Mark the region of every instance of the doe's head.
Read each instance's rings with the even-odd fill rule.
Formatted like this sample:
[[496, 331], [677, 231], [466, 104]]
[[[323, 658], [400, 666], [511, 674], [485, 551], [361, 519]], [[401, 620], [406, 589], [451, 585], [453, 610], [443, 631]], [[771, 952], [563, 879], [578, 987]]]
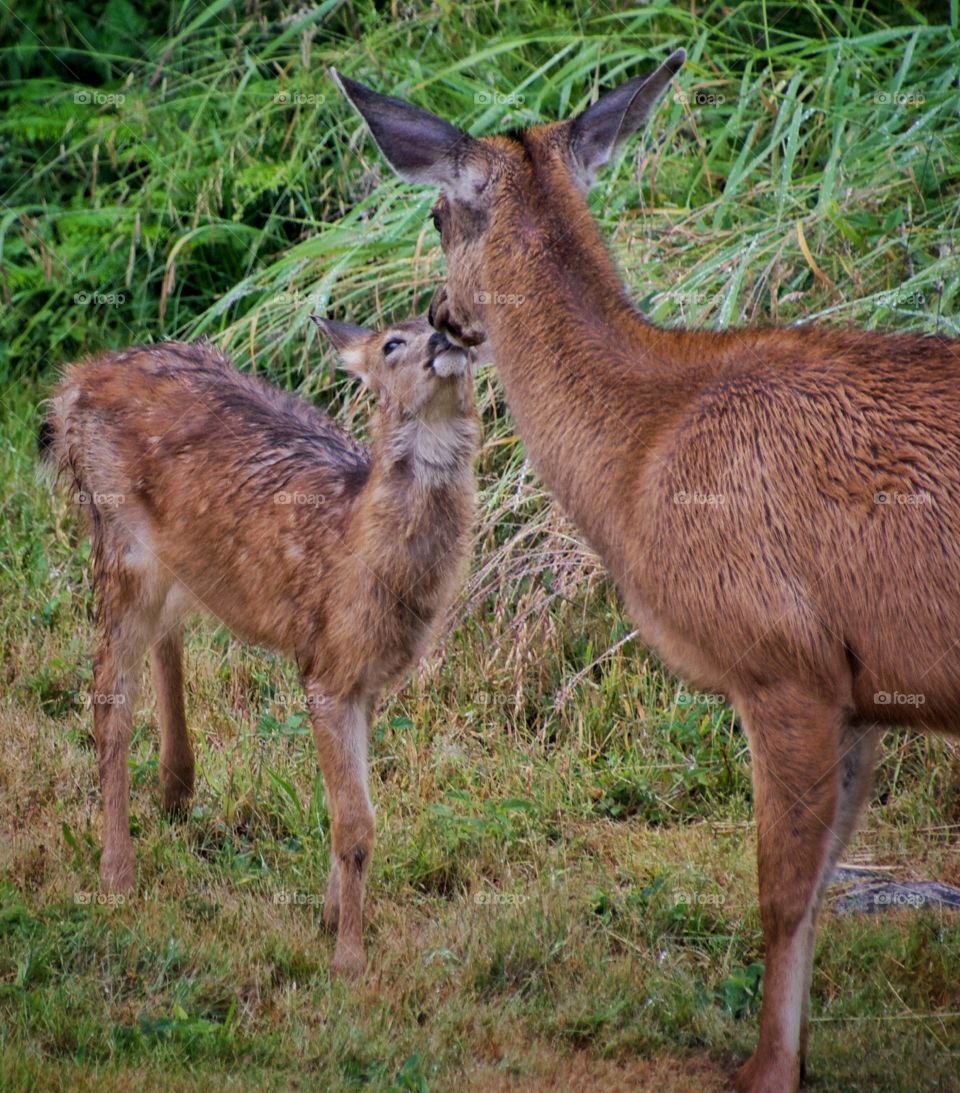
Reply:
[[314, 315], [314, 323], [324, 332], [338, 352], [344, 369], [358, 377], [378, 398], [385, 409], [392, 410], [404, 418], [456, 416], [473, 411], [473, 395], [470, 351], [451, 342], [445, 335], [433, 329], [426, 316], [400, 321], [378, 331]]
[[[462, 345], [477, 345], [485, 339], [491, 294], [483, 283], [486, 247], [496, 233], [498, 249], [489, 261], [502, 267], [509, 240], [543, 224], [544, 209], [556, 196], [586, 195], [600, 170], [640, 128], [686, 58], [685, 50], [677, 49], [652, 73], [632, 79], [606, 94], [574, 119], [532, 127], [512, 135], [476, 138], [443, 119], [395, 97], [381, 94], [334, 71], [333, 75], [346, 97], [367, 123], [376, 142], [391, 168], [406, 181], [437, 187], [442, 191], [432, 211], [447, 261], [447, 281], [430, 306], [430, 321]], [[556, 211], [560, 221], [570, 208]]]

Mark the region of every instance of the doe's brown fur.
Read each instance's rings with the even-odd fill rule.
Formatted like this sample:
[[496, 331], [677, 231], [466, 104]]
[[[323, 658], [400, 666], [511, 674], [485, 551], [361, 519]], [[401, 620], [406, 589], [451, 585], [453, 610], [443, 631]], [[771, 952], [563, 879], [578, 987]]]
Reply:
[[144, 654], [151, 651], [161, 725], [161, 772], [165, 808], [179, 810], [194, 790], [194, 761], [184, 716], [182, 630], [186, 615], [196, 608], [221, 619], [237, 636], [289, 654], [299, 666], [326, 786], [331, 816], [331, 866], [324, 916], [338, 931], [334, 971], [357, 971], [364, 963], [361, 933], [363, 894], [374, 837], [374, 819], [367, 786], [367, 725], [377, 696], [423, 655], [436, 620], [455, 592], [467, 554], [474, 495], [473, 465], [479, 430], [467, 357], [421, 319], [398, 323], [377, 334], [340, 323], [322, 323], [347, 365], [379, 395], [368, 448], [358, 443], [321, 411], [257, 378], [242, 374], [210, 344], [166, 343], [111, 353], [68, 368], [51, 403], [43, 441], [72, 483], [92, 537], [100, 640], [95, 662], [94, 719], [104, 811], [101, 881], [107, 891], [126, 891], [134, 885], [135, 859], [128, 827], [128, 751], [132, 713]]
[[597, 171], [640, 125], [685, 58], [680, 50], [651, 75], [621, 85], [572, 121], [534, 127], [519, 134], [476, 139], [427, 112], [337, 77], [401, 177], [442, 188], [434, 213], [449, 272], [430, 310], [434, 325], [467, 345], [488, 339], [517, 428], [546, 484], [607, 563], [644, 640], [696, 686], [727, 695], [744, 722], [753, 757], [761, 917], [767, 947], [759, 1046], [737, 1075], [739, 1089], [778, 1093], [798, 1086], [806, 1052], [814, 928], [823, 893], [869, 792], [877, 733], [887, 723], [957, 734], [960, 683], [960, 342], [941, 337], [820, 329], [748, 329], [719, 333], [657, 328], [631, 305], [584, 199]]

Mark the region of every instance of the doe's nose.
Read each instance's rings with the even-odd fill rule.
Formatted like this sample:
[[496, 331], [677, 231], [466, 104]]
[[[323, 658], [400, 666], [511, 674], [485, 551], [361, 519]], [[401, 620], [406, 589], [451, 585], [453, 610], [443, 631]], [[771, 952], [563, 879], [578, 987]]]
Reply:
[[435, 291], [432, 297], [428, 310], [428, 322], [436, 329], [436, 318], [441, 304], [445, 302], [446, 298], [446, 288], [445, 284], [441, 284]]
[[431, 357], [435, 356], [439, 353], [455, 348], [444, 333], [438, 331], [433, 333], [430, 337], [428, 343], [428, 347]]

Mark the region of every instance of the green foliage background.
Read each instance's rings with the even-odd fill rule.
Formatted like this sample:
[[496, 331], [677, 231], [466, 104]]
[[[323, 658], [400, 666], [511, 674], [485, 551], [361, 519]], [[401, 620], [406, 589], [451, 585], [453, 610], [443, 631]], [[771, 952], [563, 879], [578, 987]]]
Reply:
[[[298, 384], [318, 362], [305, 320], [314, 307], [365, 319], [420, 308], [443, 270], [436, 241], [424, 218], [432, 195], [396, 183], [327, 77], [330, 65], [438, 111], [477, 133], [567, 115], [683, 43], [691, 57], [679, 83], [690, 101], [668, 100], [621, 166], [604, 177], [594, 201], [632, 285], [657, 318], [720, 321], [807, 316], [812, 309], [862, 320], [954, 328], [958, 274], [950, 252], [957, 219], [958, 146], [956, 34], [909, 5], [707, 4], [703, 6], [594, 4], [324, 3], [294, 7], [266, 3], [140, 4], [111, 0], [96, 14], [81, 5], [37, 2], [0, 9], [3, 119], [0, 173], [0, 337], [5, 375], [31, 375], [99, 346], [203, 332], [222, 334], [244, 363], [281, 372]], [[797, 220], [835, 291], [824, 296], [791, 231]], [[924, 298], [911, 320], [880, 295]], [[656, 169], [645, 171], [638, 196], [633, 167], [652, 151]], [[928, 14], [952, 19], [948, 5], [928, 5]], [[768, 300], [772, 280], [789, 302]]]

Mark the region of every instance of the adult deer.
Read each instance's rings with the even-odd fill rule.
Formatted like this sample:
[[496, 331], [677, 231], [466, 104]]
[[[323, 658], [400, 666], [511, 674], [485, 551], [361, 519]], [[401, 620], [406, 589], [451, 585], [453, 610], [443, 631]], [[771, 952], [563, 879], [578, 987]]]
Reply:
[[[657, 328], [632, 306], [590, 214], [585, 196], [599, 170], [639, 128], [686, 58], [679, 49], [650, 75], [625, 82], [574, 119], [479, 140], [421, 109], [338, 76], [342, 89], [369, 126], [383, 155], [403, 179], [442, 189], [433, 210], [449, 272], [430, 310], [434, 326], [466, 345], [488, 339], [516, 425], [544, 482], [605, 561], [643, 638], [681, 675], [706, 690], [725, 693], [740, 715], [752, 752], [766, 970], [758, 1047], [735, 1079], [743, 1091], [795, 1090], [804, 1070], [815, 921], [823, 892], [869, 792], [878, 729], [892, 723], [956, 732], [960, 683], [960, 343], [943, 338], [807, 328], [745, 329], [720, 333]], [[922, 706], [898, 699], [923, 694]]]

